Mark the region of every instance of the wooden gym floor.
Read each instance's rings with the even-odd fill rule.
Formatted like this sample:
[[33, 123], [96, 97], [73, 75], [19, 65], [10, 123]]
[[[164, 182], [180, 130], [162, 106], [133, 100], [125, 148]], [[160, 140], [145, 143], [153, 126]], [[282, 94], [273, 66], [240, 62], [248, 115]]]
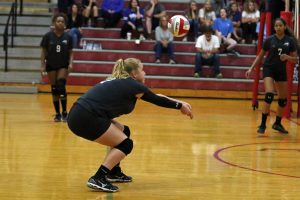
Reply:
[[[145, 102], [139, 101], [135, 110], [132, 114], [120, 117], [119, 121], [130, 126], [135, 146], [133, 151], [122, 163], [123, 171], [134, 178], [133, 183], [117, 184], [121, 191], [113, 194], [92, 191], [85, 186], [87, 179], [96, 171], [107, 151], [106, 147], [79, 138], [70, 132], [65, 123], [54, 123], [52, 119], [53, 111], [50, 94], [31, 95], [25, 94], [0, 94], [0, 124], [1, 128], [0, 139], [0, 199], [28, 199], [32, 200], [39, 199], [118, 200], [134, 200], [197, 199], [201, 200], [236, 199], [251, 200], [300, 199], [300, 135], [300, 119], [283, 120], [284, 126], [291, 132], [287, 135], [282, 135], [270, 129], [275, 117], [273, 112], [268, 122], [267, 135], [259, 138], [256, 133], [256, 128], [259, 123], [261, 112], [252, 110], [250, 101], [228, 100], [186, 99], [193, 107], [195, 117], [192, 121], [175, 110], [160, 108]], [[69, 107], [79, 97], [75, 95], [69, 95]], [[272, 108], [276, 109], [277, 103], [273, 102]]]

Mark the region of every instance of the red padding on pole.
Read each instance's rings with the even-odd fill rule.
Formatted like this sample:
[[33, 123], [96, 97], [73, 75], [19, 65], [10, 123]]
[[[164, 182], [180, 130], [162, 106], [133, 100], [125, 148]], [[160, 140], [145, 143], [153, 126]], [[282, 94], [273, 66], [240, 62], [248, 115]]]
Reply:
[[[287, 118], [289, 118], [291, 117], [292, 107], [291, 97], [292, 93], [293, 80], [294, 64], [293, 64], [290, 62], [289, 61], [286, 65], [287, 77], [288, 90], [287, 97], [287, 105], [285, 108], [283, 116]], [[286, 22], [288, 27], [289, 26], [292, 30], [293, 28], [293, 20], [292, 22], [293, 12], [281, 11], [281, 18], [283, 18]]]

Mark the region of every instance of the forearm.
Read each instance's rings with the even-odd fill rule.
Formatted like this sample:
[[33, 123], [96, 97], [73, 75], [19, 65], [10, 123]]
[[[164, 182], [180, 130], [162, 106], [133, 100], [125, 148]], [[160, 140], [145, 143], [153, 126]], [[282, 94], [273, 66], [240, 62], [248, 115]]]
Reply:
[[181, 102], [176, 100], [169, 97], [167, 97], [163, 95], [159, 95], [155, 94], [150, 91], [147, 92], [140, 98], [146, 101], [162, 107], [177, 109], [180, 109], [182, 107], [182, 103]]

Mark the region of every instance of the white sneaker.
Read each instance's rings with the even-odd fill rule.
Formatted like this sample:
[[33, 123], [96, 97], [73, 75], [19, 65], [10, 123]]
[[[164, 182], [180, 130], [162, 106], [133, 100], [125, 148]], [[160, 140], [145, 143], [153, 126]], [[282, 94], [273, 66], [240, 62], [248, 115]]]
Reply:
[[185, 37], [181, 40], [184, 42], [188, 41], [187, 40], [187, 37]]
[[141, 34], [139, 38], [140, 41], [143, 41], [147, 39]]

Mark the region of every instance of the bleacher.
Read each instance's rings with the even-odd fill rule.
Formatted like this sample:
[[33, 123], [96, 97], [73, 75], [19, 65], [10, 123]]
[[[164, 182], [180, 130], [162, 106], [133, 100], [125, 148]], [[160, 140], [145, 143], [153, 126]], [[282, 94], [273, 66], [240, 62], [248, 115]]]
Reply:
[[[221, 54], [221, 68], [224, 78], [218, 79], [209, 77], [212, 72], [209, 67], [204, 67], [203, 74], [208, 77], [196, 78], [193, 77], [195, 56], [195, 42], [184, 42], [180, 40], [183, 38], [177, 38], [175, 42], [175, 59], [178, 64], [168, 64], [166, 56], [161, 58], [162, 63], [158, 64], [154, 63], [155, 59], [153, 49], [155, 41], [151, 40], [142, 41], [138, 46], [134, 40], [130, 40], [120, 39], [120, 23], [116, 28], [109, 28], [105, 29], [100, 27], [94, 28], [87, 27], [83, 28], [83, 39], [91, 43], [101, 44], [101, 49], [96, 50], [78, 49], [74, 49], [74, 57], [73, 70], [68, 79], [68, 92], [84, 92], [91, 86], [105, 79], [111, 72], [115, 61], [120, 58], [136, 57], [142, 61], [147, 75], [146, 80], [146, 84], [153, 89], [158, 91], [162, 89], [169, 95], [180, 96], [203, 96], [204, 91], [206, 97], [210, 97], [251, 98], [252, 82], [254, 81], [245, 79], [245, 72], [254, 60], [256, 49], [255, 45], [243, 44], [238, 45], [237, 49], [242, 55], [238, 57], [225, 54]], [[23, 54], [29, 59], [33, 60], [34, 65], [38, 65], [31, 68], [30, 71], [39, 71], [39, 59], [40, 51], [38, 44], [42, 36], [45, 32], [39, 30], [31, 29], [25, 30], [20, 33], [29, 35], [28, 31], [33, 36], [36, 47], [26, 53], [22, 53], [15, 50], [10, 50], [13, 52], [17, 51], [18, 54]], [[162, 1], [166, 8], [169, 15], [182, 13], [187, 6], [187, 2], [183, 3], [179, 1]], [[48, 83], [47, 77], [43, 77], [38, 91], [46, 92], [50, 92], [50, 87], [46, 87]], [[260, 92], [264, 86], [260, 82]], [[99, 18], [99, 26], [101, 26], [101, 18]], [[142, 1], [142, 5], [145, 5], [146, 1]], [[225, 93], [233, 95], [224, 95]], [[13, 70], [18, 71], [18, 69]]]

